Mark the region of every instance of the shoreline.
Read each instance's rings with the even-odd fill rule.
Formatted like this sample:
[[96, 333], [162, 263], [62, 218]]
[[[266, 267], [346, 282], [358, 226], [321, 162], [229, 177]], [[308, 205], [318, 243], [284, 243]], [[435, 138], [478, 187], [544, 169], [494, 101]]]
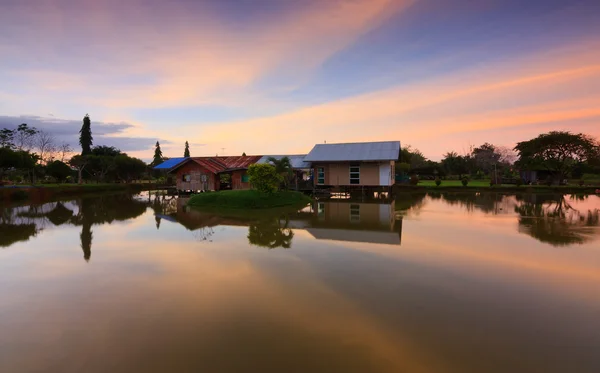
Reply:
[[34, 202], [47, 200], [55, 198], [84, 195], [93, 193], [112, 192], [138, 192], [148, 190], [154, 190], [163, 186], [152, 183], [133, 183], [129, 184], [71, 184], [57, 185], [9, 186], [0, 187], [0, 203], [5, 202], [12, 202], [27, 201]]

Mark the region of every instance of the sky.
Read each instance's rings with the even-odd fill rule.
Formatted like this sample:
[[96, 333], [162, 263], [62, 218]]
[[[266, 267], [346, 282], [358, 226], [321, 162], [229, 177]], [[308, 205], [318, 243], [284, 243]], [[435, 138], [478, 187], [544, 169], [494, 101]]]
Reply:
[[90, 114], [95, 145], [115, 146], [129, 154], [149, 161], [155, 142], [160, 140], [165, 157], [183, 156], [184, 143], [189, 140], [192, 156], [254, 154], [303, 154], [319, 143], [397, 140], [420, 150], [429, 158], [437, 161], [448, 151], [464, 152], [485, 142], [507, 147], [550, 130], [581, 132], [600, 138], [600, 0], [247, 0], [26, 0], [1, 0], [0, 9], [0, 128], [26, 123], [48, 131], [78, 149], [78, 132], [85, 114]]

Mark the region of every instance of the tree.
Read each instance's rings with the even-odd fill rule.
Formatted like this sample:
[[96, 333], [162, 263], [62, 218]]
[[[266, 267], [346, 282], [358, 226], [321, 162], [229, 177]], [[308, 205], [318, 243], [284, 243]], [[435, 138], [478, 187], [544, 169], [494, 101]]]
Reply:
[[468, 173], [467, 161], [465, 157], [458, 155], [458, 153], [451, 151], [452, 152], [447, 152], [441, 162], [442, 166], [448, 174], [458, 175], [462, 179], [463, 174]]
[[272, 193], [277, 191], [282, 181], [282, 176], [277, 173], [276, 169], [273, 165], [267, 164], [251, 164], [248, 169], [249, 180], [253, 188], [260, 192], [267, 193]]
[[60, 145], [58, 148], [58, 152], [60, 156], [60, 160], [61, 162], [65, 162], [65, 160], [68, 154], [72, 152], [73, 150], [68, 143], [64, 142], [60, 144]]
[[84, 168], [88, 165], [89, 161], [88, 156], [79, 155], [75, 155], [77, 156], [74, 156], [70, 159], [69, 164], [77, 169], [78, 173], [78, 184], [82, 184], [83, 180], [82, 175]]
[[285, 156], [279, 159], [272, 157], [268, 157], [268, 162], [274, 166], [277, 174], [281, 175], [284, 186], [287, 187], [293, 174], [292, 166], [289, 157]]
[[132, 180], [140, 179], [146, 170], [147, 166], [143, 161], [137, 158], [130, 157], [126, 154], [120, 154], [114, 158], [115, 164], [115, 173], [117, 178], [124, 181], [129, 182]]
[[45, 131], [39, 130], [34, 140], [35, 148], [37, 151], [41, 161], [42, 162], [47, 164], [50, 160], [50, 155], [54, 153], [56, 150], [55, 137]]
[[188, 141], [185, 142], [184, 157], [188, 158], [189, 157], [190, 157], [189, 145]]
[[110, 146], [99, 145], [101, 146], [96, 146], [91, 150], [91, 154], [97, 156], [105, 156], [114, 157], [118, 155], [122, 154], [120, 150], [114, 147]]
[[159, 142], [157, 141], [155, 146], [155, 150], [153, 158], [153, 161], [151, 162], [151, 166], [154, 167], [162, 163], [163, 161], [163, 157]]
[[81, 146], [82, 150], [81, 155], [85, 156], [91, 154], [91, 148], [93, 144], [93, 140], [91, 128], [91, 123], [90, 118], [87, 113], [83, 119], [83, 124], [79, 132], [80, 133], [79, 142]]
[[58, 182], [62, 182], [69, 176], [73, 173], [72, 169], [66, 164], [60, 161], [56, 160], [48, 163], [46, 169], [47, 174], [55, 178]]
[[576, 165], [583, 163], [596, 158], [600, 152], [600, 144], [593, 138], [582, 133], [574, 134], [568, 131], [551, 131], [530, 140], [517, 143], [514, 149], [518, 154], [518, 166], [523, 168], [540, 167], [552, 172], [560, 180], [564, 180]]
[[34, 141], [34, 138], [39, 131], [34, 127], [30, 127], [25, 123], [21, 123], [14, 132], [14, 137], [15, 145], [18, 150], [24, 150], [28, 151], [32, 149]]
[[0, 131], [0, 148], [10, 148], [14, 147], [14, 138], [15, 132], [16, 131], [5, 128], [1, 130]]
[[493, 144], [485, 143], [479, 147], [473, 149], [472, 156], [476, 166], [485, 173], [488, 174], [497, 167], [497, 165], [501, 159], [501, 155], [496, 151], [496, 148]]
[[412, 168], [416, 168], [425, 167], [427, 160], [422, 153], [422, 152], [417, 149], [414, 149], [409, 145], [401, 149], [399, 157], [399, 161], [403, 163], [409, 163]]

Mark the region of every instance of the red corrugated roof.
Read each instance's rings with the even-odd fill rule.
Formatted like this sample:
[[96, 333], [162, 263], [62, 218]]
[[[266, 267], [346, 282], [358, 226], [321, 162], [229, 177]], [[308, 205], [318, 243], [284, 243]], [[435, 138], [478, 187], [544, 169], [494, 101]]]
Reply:
[[248, 166], [257, 162], [262, 156], [216, 156], [214, 157], [191, 157], [192, 160], [203, 167], [211, 172], [216, 173], [222, 172], [231, 169], [241, 169], [248, 168]]

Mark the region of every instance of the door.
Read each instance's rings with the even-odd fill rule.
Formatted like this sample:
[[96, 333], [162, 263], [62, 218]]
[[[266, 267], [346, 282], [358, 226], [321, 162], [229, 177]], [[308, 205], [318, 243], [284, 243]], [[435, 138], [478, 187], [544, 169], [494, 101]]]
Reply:
[[389, 163], [387, 164], [383, 163], [385, 164], [380, 164], [379, 169], [379, 185], [384, 186], [390, 186], [391, 184], [391, 168]]

